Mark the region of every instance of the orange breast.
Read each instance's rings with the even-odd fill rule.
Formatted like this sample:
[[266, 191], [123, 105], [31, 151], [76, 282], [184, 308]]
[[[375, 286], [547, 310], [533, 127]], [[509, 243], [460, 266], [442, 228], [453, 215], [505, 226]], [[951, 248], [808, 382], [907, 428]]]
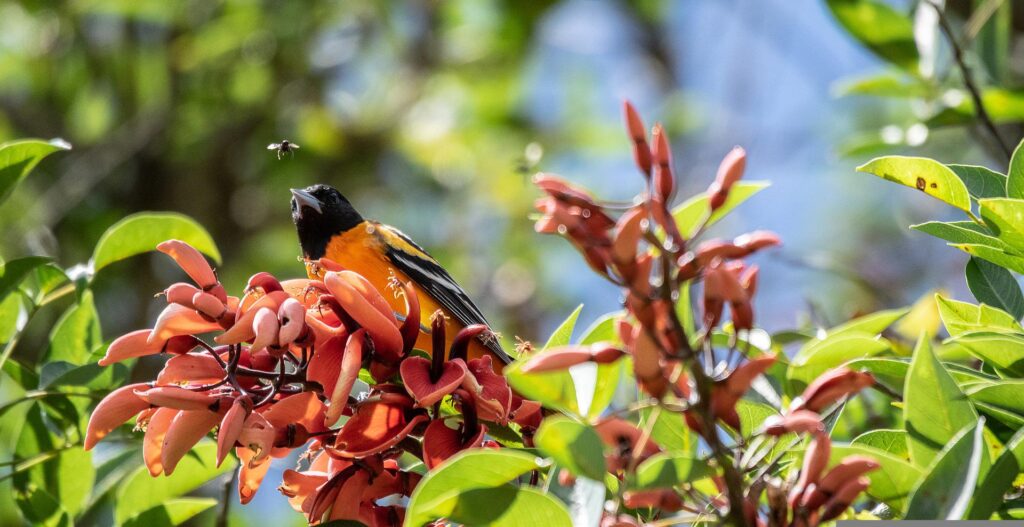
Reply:
[[[326, 249], [325, 257], [334, 261], [345, 268], [361, 274], [378, 289], [395, 312], [404, 315], [406, 310], [405, 300], [396, 289], [393, 278], [405, 284], [411, 280], [406, 274], [392, 265], [386, 257], [382, 238], [377, 235], [373, 224], [366, 222], [332, 238]], [[420, 304], [421, 326], [429, 327], [431, 315], [440, 308], [446, 316], [446, 353], [456, 333], [464, 327], [452, 314], [440, 306], [438, 302], [427, 292], [414, 282], [414, 287]], [[474, 341], [470, 346], [468, 354], [471, 360], [487, 354], [491, 355], [496, 369], [500, 372], [505, 364], [478, 341]], [[433, 355], [432, 336], [421, 331], [416, 343], [415, 347]]]

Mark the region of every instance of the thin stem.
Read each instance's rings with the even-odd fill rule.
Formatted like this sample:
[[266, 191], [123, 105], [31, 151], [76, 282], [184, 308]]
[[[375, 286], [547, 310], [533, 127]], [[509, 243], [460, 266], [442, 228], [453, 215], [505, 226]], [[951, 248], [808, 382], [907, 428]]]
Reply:
[[238, 473], [238, 471], [231, 471], [229, 477], [222, 487], [222, 501], [216, 524], [216, 527], [227, 527], [228, 523], [230, 504], [232, 500], [231, 495]]
[[984, 106], [980, 89], [975, 82], [973, 75], [964, 58], [964, 51], [955, 35], [943, 8], [933, 0], [926, 0], [926, 3], [936, 11], [939, 25], [953, 52], [953, 56], [964, 82], [965, 87], [969, 93], [973, 102], [978, 120], [994, 139], [1007, 161], [1011, 160], [1013, 151], [1000, 134], [994, 122]]

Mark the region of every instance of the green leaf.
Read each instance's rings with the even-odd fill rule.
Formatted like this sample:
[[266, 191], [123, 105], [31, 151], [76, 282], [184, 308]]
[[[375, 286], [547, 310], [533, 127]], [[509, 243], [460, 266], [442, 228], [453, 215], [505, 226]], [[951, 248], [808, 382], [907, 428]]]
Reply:
[[662, 452], [650, 457], [637, 466], [635, 475], [628, 480], [628, 487], [634, 489], [671, 488], [686, 483], [691, 483], [712, 475], [713, 471], [708, 463], [687, 453]]
[[471, 525], [484, 525], [502, 527], [517, 527], [527, 525], [539, 525], [561, 527], [572, 527], [572, 519], [565, 505], [552, 496], [532, 487], [517, 488], [510, 485], [505, 485], [495, 488], [483, 488], [448, 494], [431, 504], [434, 510], [451, 510], [443, 515], [456, 524]]
[[953, 337], [970, 331], [985, 330], [995, 331], [1004, 330], [1011, 332], [1024, 332], [1019, 323], [1010, 315], [1003, 310], [982, 304], [980, 306], [947, 298], [940, 294], [936, 294], [936, 303], [938, 307], [940, 316], [947, 331]]
[[951, 164], [947, 165], [964, 183], [970, 195], [976, 199], [1006, 197], [1007, 176], [982, 166], [964, 165]]
[[[591, 418], [599, 416], [608, 408], [614, 397], [621, 379], [625, 371], [626, 361], [618, 360], [611, 363], [596, 365], [593, 396], [586, 416]], [[610, 342], [619, 344], [619, 338], [615, 329], [615, 321], [622, 316], [621, 311], [604, 315], [593, 323], [585, 332], [579, 343], [585, 345], [600, 342]]]
[[[692, 237], [699, 228], [709, 209], [708, 202], [709, 197], [706, 192], [695, 195], [674, 209], [672, 214], [678, 225], [681, 234], [686, 237]], [[740, 181], [733, 186], [725, 203], [711, 215], [707, 222], [708, 227], [713, 224], [754, 195], [768, 187], [770, 183], [761, 181]]]
[[115, 520], [121, 524], [143, 512], [190, 492], [211, 480], [234, 469], [235, 463], [228, 460], [219, 468], [215, 467], [216, 451], [216, 444], [203, 440], [182, 459], [171, 476], [152, 477], [145, 466], [138, 467], [118, 488], [115, 506]]
[[890, 429], [881, 429], [866, 432], [853, 439], [852, 444], [857, 445], [863, 445], [883, 450], [901, 459], [909, 460], [909, 450], [907, 438], [907, 434], [904, 430]]
[[735, 406], [740, 419], [742, 436], [749, 437], [760, 430], [765, 420], [774, 415], [778, 415], [778, 411], [769, 405], [764, 403], [744, 399], [740, 399]]
[[50, 258], [37, 256], [30, 256], [9, 261], [0, 266], [0, 301], [3, 301], [11, 293], [16, 290], [25, 278], [35, 269], [49, 262]]
[[93, 293], [89, 290], [85, 290], [78, 303], [70, 307], [56, 324], [50, 336], [50, 344], [46, 356], [47, 361], [64, 361], [76, 364], [83, 364], [89, 361], [91, 351], [102, 343], [101, 332], [98, 315], [93, 300]]
[[837, 335], [831, 335], [822, 340], [816, 340], [803, 347], [793, 359], [786, 373], [789, 393], [799, 393], [816, 378], [828, 370], [839, 366], [851, 360], [878, 355], [890, 349], [890, 344], [886, 339], [865, 333], [851, 332], [844, 332]]
[[1008, 244], [1019, 254], [1024, 250], [1024, 200], [1008, 198], [989, 198], [979, 200], [980, 212], [982, 218], [998, 238]]
[[579, 316], [584, 305], [580, 304], [553, 332], [541, 351], [557, 347], [569, 345]]
[[902, 505], [924, 473], [922, 469], [901, 458], [883, 450], [862, 444], [848, 444], [834, 443], [831, 450], [830, 459], [830, 465], [838, 464], [843, 458], [852, 455], [863, 455], [873, 458], [881, 465], [879, 470], [873, 472], [869, 475], [871, 482], [866, 492], [870, 496], [883, 502], [898, 510], [902, 509]]
[[516, 498], [520, 489], [508, 484], [528, 472], [542, 468], [541, 459], [527, 453], [510, 450], [477, 449], [464, 451], [447, 460], [428, 474], [416, 488], [410, 498], [404, 524], [417, 527], [440, 518], [449, 518], [452, 522], [482, 525], [491, 522], [469, 521], [463, 516], [472, 514], [475, 509], [466, 512], [467, 508], [479, 507], [482, 496], [472, 491], [496, 490], [505, 499], [500, 501], [489, 499], [481, 503], [494, 509], [501, 509], [500, 504], [508, 503], [510, 498]]
[[665, 411], [660, 411], [654, 414], [652, 409], [646, 409], [641, 412], [641, 419], [640, 424], [641, 428], [645, 427], [652, 414], [657, 419], [652, 428], [651, 438], [660, 446], [666, 450], [676, 452], [695, 453], [698, 440], [685, 422], [682, 414]]
[[920, 338], [915, 348], [904, 388], [904, 415], [911, 460], [920, 467], [928, 466], [945, 445], [963, 429], [977, 422], [978, 416], [970, 402], [957, 385], [954, 379], [936, 357], [927, 339]]
[[101, 237], [95, 248], [92, 258], [93, 273], [97, 272], [112, 263], [140, 254], [154, 250], [159, 243], [171, 239], [178, 239], [188, 243], [211, 258], [217, 263], [221, 263], [221, 256], [210, 234], [196, 221], [182, 214], [165, 212], [145, 212], [131, 215], [111, 226]]
[[1013, 483], [1019, 474], [1024, 473], [1024, 429], [1020, 429], [1007, 443], [1003, 452], [996, 460], [979, 486], [966, 516], [967, 519], [988, 520], [1003, 502], [1004, 494], [1012, 488]]
[[1018, 428], [1024, 424], [1024, 379], [1002, 379], [995, 383], [988, 383], [972, 385], [965, 390], [968, 396], [980, 410], [998, 419], [1011, 427]]
[[982, 331], [964, 333], [950, 340], [964, 347], [973, 355], [983, 360], [985, 364], [1011, 376], [1018, 377], [1024, 377], [1024, 336], [1012, 334]]
[[14, 496], [15, 501], [27, 520], [34, 526], [47, 527], [72, 527], [71, 516], [61, 505], [58, 499], [42, 488], [33, 486], [23, 491], [16, 492]]
[[903, 75], [886, 72], [878, 74], [871, 74], [867, 76], [842, 79], [833, 90], [836, 95], [841, 97], [855, 95], [897, 98], [920, 98], [928, 96], [929, 88], [927, 84], [918, 79]]
[[972, 221], [943, 222], [933, 221], [921, 224], [913, 225], [909, 228], [928, 234], [955, 244], [983, 245], [1002, 250], [1008, 249], [1007, 245], [997, 238], [993, 236], [983, 227]]
[[1024, 198], [1024, 153], [1022, 150], [1023, 140], [1015, 149], [1011, 158], [1006, 184], [1006, 196], [1019, 199]]
[[856, 169], [861, 172], [870, 173], [883, 178], [921, 191], [964, 211], [970, 211], [971, 204], [969, 194], [965, 185], [953, 171], [941, 163], [927, 158], [896, 156], [888, 156], [874, 159]]
[[983, 419], [966, 426], [951, 437], [934, 459], [925, 476], [911, 494], [904, 520], [959, 520], [964, 518], [979, 477], [986, 448], [983, 439]]
[[217, 505], [218, 500], [210, 498], [179, 498], [170, 500], [163, 504], [149, 509], [126, 521], [123, 527], [172, 527], [180, 525], [199, 514]]
[[596, 481], [604, 481], [605, 467], [602, 441], [594, 429], [588, 425], [575, 421], [563, 416], [550, 416], [542, 422], [535, 435], [535, 444], [543, 453], [553, 458], [558, 465], [568, 469], [577, 476], [583, 476]]
[[1001, 248], [978, 244], [949, 244], [950, 246], [958, 249], [974, 257], [979, 258], [999, 266], [1013, 271], [1019, 273], [1024, 273], [1024, 257], [1009, 252]]
[[881, 58], [915, 74], [919, 58], [913, 32], [913, 25], [910, 18], [898, 12], [884, 2], [876, 0], [828, 0], [827, 4], [835, 18], [843, 28], [866, 47]]
[[[544, 406], [574, 415], [579, 414], [579, 409], [574, 381], [568, 371], [562, 371], [538, 373], [522, 373], [521, 368], [527, 359], [524, 357], [507, 366], [503, 372], [511, 387], [524, 397], [540, 402]], [[569, 344], [577, 320], [583, 306], [579, 305], [570, 315], [553, 333], [542, 350], [536, 353], [542, 353], [551, 348]]]
[[1024, 295], [1012, 274], [1005, 269], [990, 262], [975, 258], [971, 258], [967, 265], [965, 273], [968, 285], [974, 295], [979, 301], [1004, 310], [1018, 320], [1024, 315]]
[[0, 205], [8, 198], [15, 188], [31, 171], [42, 159], [55, 152], [70, 149], [70, 145], [59, 139], [47, 141], [32, 139], [7, 142], [0, 144]]
[[827, 331], [828, 337], [835, 337], [839, 335], [858, 333], [864, 334], [875, 335], [880, 334], [893, 324], [901, 319], [911, 311], [911, 307], [906, 307], [902, 308], [878, 311], [854, 319], [833, 328]]

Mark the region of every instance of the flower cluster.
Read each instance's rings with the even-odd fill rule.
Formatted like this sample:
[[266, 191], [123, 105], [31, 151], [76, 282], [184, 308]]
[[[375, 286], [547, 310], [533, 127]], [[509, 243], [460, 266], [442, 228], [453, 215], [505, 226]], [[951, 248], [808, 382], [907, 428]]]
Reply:
[[[758, 230], [730, 240], [701, 240], [697, 239], [729, 202], [730, 193], [744, 175], [747, 154], [737, 146], [725, 156], [703, 198], [706, 205], [702, 219], [684, 222], [674, 216], [670, 207], [677, 185], [665, 130], [657, 124], [648, 138], [641, 120], [631, 104], [625, 103], [625, 118], [637, 166], [644, 178], [645, 189], [621, 215], [586, 191], [552, 175], [540, 174], [534, 182], [546, 195], [535, 203], [542, 216], [534, 227], [539, 232], [565, 236], [581, 253], [590, 267], [623, 290], [625, 312], [616, 322], [618, 341], [560, 347], [529, 357], [521, 369], [525, 373], [563, 370], [580, 363], [610, 363], [628, 355], [639, 390], [662, 411], [676, 411], [711, 450], [711, 460], [722, 472], [714, 481], [722, 494], [702, 501], [675, 489], [627, 491], [619, 498], [628, 509], [655, 508], [660, 511], [701, 510], [705, 506], [733, 525], [760, 525], [780, 510], [759, 504], [765, 484], [747, 481], [741, 464], [743, 441], [728, 446], [723, 440], [722, 431], [738, 436], [742, 424], [736, 405], [757, 379], [776, 363], [776, 356], [755, 349], [741, 338], [755, 326], [754, 300], [759, 268], [744, 261], [750, 254], [781, 244], [777, 234]], [[788, 525], [791, 510], [794, 525], [812, 525], [833, 518], [846, 509], [866, 486], [861, 475], [876, 466], [867, 460], [848, 459], [820, 478], [828, 459], [828, 438], [817, 411], [871, 384], [871, 376], [847, 370], [828, 374], [810, 386], [802, 399], [794, 402], [791, 412], [762, 434], [768, 436], [792, 432], [813, 433], [807, 464], [780, 512], [787, 518], [777, 525]], [[616, 416], [599, 422], [595, 428], [606, 444], [608, 471], [625, 481], [642, 461], [662, 450], [643, 427]], [[694, 284], [702, 284], [700, 304], [703, 308], [696, 327], [688, 327], [680, 317], [677, 305]], [[612, 511], [603, 522], [609, 525], [636, 525], [634, 518]], [[724, 344], [728, 354], [715, 355]], [[727, 312], [731, 325], [723, 324]]]
[[[264, 272], [251, 277], [242, 297], [229, 296], [203, 255], [182, 241], [172, 240], [160, 244], [157, 249], [173, 258], [193, 282], [173, 284], [163, 292], [168, 303], [152, 328], [133, 332], [114, 341], [100, 362], [101, 366], [132, 358], [163, 353], [171, 355], [154, 381], [129, 385], [112, 392], [98, 404], [89, 422], [84, 448], [88, 449], [134, 416], [137, 429], [144, 430], [143, 457], [151, 475], [172, 474], [181, 458], [208, 433], [215, 431], [218, 467], [233, 450], [240, 461], [238, 490], [243, 504], [253, 499], [272, 461], [305, 446], [299, 470], [287, 470], [280, 490], [311, 524], [332, 520], [356, 520], [371, 526], [400, 524], [404, 513], [400, 500], [378, 501], [389, 496], [409, 496], [422, 475], [398, 462], [408, 452], [430, 469], [465, 448], [499, 445], [487, 438], [487, 423], [535, 428], [540, 420], [540, 405], [515, 395], [487, 357], [467, 361], [467, 347], [490, 330], [484, 326], [464, 327], [447, 346], [444, 315], [439, 310], [431, 318], [432, 358], [412, 349], [422, 330], [419, 301], [411, 284], [394, 284], [394, 295], [404, 295], [406, 312], [396, 317], [385, 297], [364, 278], [325, 259], [310, 264], [323, 271], [322, 279], [279, 280]], [[362, 374], [369, 390], [355, 389]]]

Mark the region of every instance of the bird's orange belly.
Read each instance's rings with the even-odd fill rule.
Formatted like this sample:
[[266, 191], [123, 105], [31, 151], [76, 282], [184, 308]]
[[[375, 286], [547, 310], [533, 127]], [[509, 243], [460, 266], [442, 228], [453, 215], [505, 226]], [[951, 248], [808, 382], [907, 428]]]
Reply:
[[[343, 239], [333, 241], [328, 246], [326, 253], [327, 257], [345, 268], [360, 274], [370, 282], [385, 298], [396, 314], [405, 315], [407, 308], [400, 284], [412, 281], [405, 273], [393, 267], [380, 252], [367, 247], [360, 251], [340, 247], [336, 245], [348, 245], [349, 241]], [[446, 320], [446, 353], [454, 337], [464, 326], [425, 291], [413, 282], [420, 305], [421, 331], [414, 347], [433, 355], [432, 336], [422, 330], [430, 325], [430, 317], [439, 309], [444, 313]], [[473, 340], [468, 351], [468, 359], [474, 359], [491, 354], [496, 370], [500, 373], [505, 364], [477, 340]], [[373, 243], [365, 239], [362, 243]]]

